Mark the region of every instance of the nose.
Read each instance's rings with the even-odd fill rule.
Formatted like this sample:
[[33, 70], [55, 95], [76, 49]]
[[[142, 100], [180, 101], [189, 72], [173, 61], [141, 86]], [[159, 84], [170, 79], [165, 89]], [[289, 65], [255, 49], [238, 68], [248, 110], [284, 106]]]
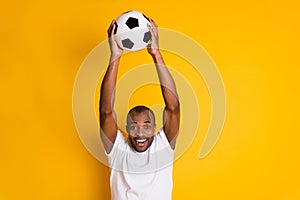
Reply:
[[143, 130], [141, 127], [138, 127], [136, 134], [136, 135], [141, 136], [142, 136]]
[[143, 127], [138, 127], [135, 135], [138, 137], [144, 137], [144, 131]]

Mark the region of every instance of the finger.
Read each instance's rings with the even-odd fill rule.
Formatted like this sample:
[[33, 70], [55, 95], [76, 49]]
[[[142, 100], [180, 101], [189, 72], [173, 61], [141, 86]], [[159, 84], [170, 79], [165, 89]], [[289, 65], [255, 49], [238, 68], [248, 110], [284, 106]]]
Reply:
[[107, 33], [110, 33], [112, 28], [113, 21], [112, 21], [108, 29], [107, 28]]
[[158, 27], [156, 23], [150, 18], [151, 25], [153, 33], [153, 34], [157, 35], [158, 34], [158, 30], [157, 27]]
[[115, 25], [115, 20], [112, 20], [112, 21], [107, 32], [110, 37], [111, 35], [111, 34], [113, 31], [113, 29]]
[[152, 43], [152, 39], [148, 41], [147, 47], [151, 47]]
[[114, 37], [116, 27], [116, 23], [114, 19], [111, 32], [110, 36], [113, 37]]
[[151, 18], [149, 18], [151, 23], [153, 26], [154, 27], [158, 27], [158, 26], [155, 21]]
[[147, 26], [152, 36], [154, 35], [153, 27], [149, 26], [151, 25], [147, 23]]

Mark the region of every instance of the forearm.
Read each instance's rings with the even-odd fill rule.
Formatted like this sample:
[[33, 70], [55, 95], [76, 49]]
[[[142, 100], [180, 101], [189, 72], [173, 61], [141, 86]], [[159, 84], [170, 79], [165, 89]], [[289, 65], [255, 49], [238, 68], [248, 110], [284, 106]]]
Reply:
[[167, 67], [166, 66], [160, 51], [158, 51], [151, 55], [156, 66], [156, 68], [158, 75], [160, 81], [162, 94], [165, 102], [166, 108], [170, 110], [174, 110], [179, 109], [179, 102], [175, 83]]
[[118, 67], [120, 60], [120, 58], [115, 59], [111, 58], [110, 61], [110, 63], [108, 67], [105, 75], [102, 82], [100, 94], [100, 100], [99, 109], [100, 113], [112, 113], [113, 111], [115, 91], [117, 76], [118, 71]]

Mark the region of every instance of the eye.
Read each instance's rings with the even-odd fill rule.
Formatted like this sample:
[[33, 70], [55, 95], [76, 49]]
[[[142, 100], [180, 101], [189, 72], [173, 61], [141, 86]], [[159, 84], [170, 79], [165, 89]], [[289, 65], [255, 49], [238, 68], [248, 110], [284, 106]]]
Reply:
[[137, 126], [130, 126], [129, 130], [130, 129], [132, 131], [137, 130]]
[[147, 130], [152, 128], [152, 126], [151, 125], [148, 125], [144, 126], [144, 130], [145, 128]]

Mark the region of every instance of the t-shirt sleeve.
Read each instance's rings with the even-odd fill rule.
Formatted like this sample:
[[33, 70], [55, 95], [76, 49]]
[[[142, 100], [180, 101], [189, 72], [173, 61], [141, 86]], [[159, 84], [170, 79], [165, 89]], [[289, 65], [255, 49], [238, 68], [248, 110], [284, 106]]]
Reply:
[[108, 153], [105, 151], [106, 156], [108, 156], [108, 158], [111, 158], [115, 156], [118, 146], [123, 143], [126, 143], [126, 140], [120, 131], [120, 129], [119, 131], [118, 129], [117, 136], [113, 145], [113, 147], [111, 151], [109, 152], [111, 153]]
[[159, 132], [157, 133], [156, 138], [158, 142], [158, 143], [163, 144], [161, 145], [165, 148], [167, 148], [173, 152], [175, 150], [173, 149], [172, 149], [169, 142], [163, 129], [164, 128], [160, 128]]

